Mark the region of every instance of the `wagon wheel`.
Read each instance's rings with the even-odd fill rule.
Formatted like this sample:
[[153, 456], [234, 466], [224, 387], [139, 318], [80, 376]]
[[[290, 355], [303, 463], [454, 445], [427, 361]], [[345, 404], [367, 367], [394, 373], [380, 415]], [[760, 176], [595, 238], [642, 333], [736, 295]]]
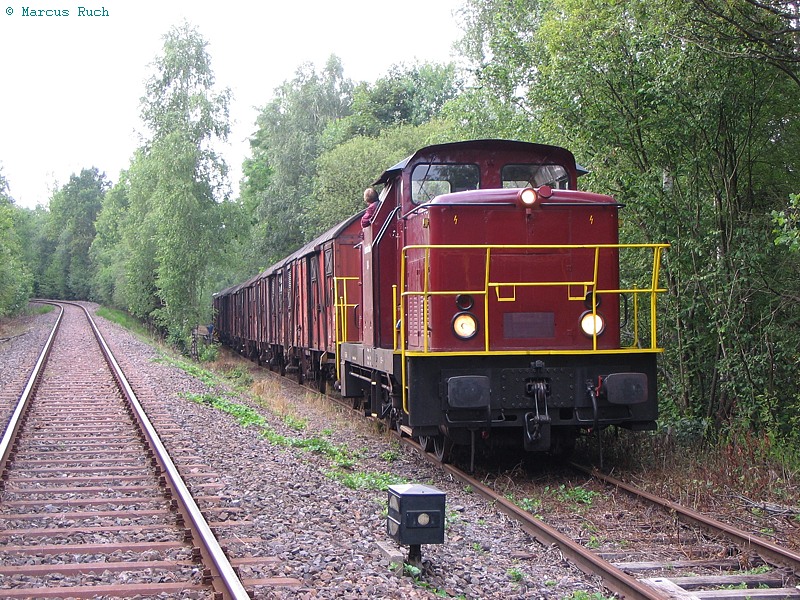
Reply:
[[452, 447], [452, 441], [443, 435], [440, 434], [433, 437], [433, 453], [435, 457], [439, 462], [444, 463], [448, 462], [450, 460]]
[[418, 440], [422, 450], [427, 453], [432, 452], [434, 448], [434, 444], [432, 436], [419, 436]]
[[392, 427], [399, 436], [403, 438], [402, 425], [402, 416], [399, 410], [393, 408], [390, 415], [390, 423]]
[[316, 381], [318, 391], [322, 394], [325, 394], [327, 385], [327, 377], [325, 369], [320, 369], [317, 374]]

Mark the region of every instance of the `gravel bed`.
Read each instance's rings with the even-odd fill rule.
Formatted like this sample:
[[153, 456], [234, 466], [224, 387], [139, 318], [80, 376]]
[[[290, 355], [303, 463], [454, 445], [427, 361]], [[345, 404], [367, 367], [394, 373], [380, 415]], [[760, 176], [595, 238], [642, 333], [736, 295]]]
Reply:
[[42, 315], [31, 315], [0, 321], [0, 421], [4, 428], [10, 416], [10, 409], [14, 405], [25, 385], [40, 351], [47, 339], [58, 315], [58, 310], [54, 310]]
[[[576, 591], [604, 593], [599, 580], [583, 575], [554, 549], [538, 545], [502, 514], [413, 452], [398, 445], [392, 436], [380, 432], [373, 422], [361, 420], [327, 400], [235, 357], [223, 362], [249, 372], [256, 380], [252, 393], [236, 392], [222, 380], [186, 374], [197, 365], [186, 361], [184, 369], [173, 366], [176, 361], [117, 326], [98, 317], [97, 321], [150, 414], [165, 413], [178, 432], [167, 435], [166, 445], [178, 455], [198, 457], [192, 470], [218, 474], [207, 482], [221, 484], [221, 490], [195, 489], [201, 495], [218, 494], [223, 512], [210, 513], [209, 520], [243, 523], [219, 528], [218, 533], [225, 539], [232, 556], [272, 556], [279, 561], [266, 567], [242, 567], [243, 577], [289, 577], [301, 580], [300, 588], [256, 588], [256, 598], [424, 598], [443, 597], [484, 598], [568, 598]], [[423, 568], [417, 573], [397, 574], [377, 545], [381, 542], [396, 548], [385, 533], [386, 491], [350, 488], [342, 482], [346, 475], [369, 482], [380, 479], [433, 485], [447, 494], [446, 544], [423, 546]], [[36, 357], [27, 340], [43, 343], [55, 317], [55, 312], [1, 324], [0, 339], [12, 329], [19, 337], [0, 343], [0, 395], [16, 386], [13, 374]], [[635, 532], [623, 535], [630, 518], [613, 502], [598, 512], [562, 507], [572, 514], [576, 537], [611, 537], [610, 531], [617, 529], [621, 539], [634, 539]], [[255, 409], [264, 421], [244, 427], [233, 416], [205, 403], [193, 402], [186, 397], [218, 399]], [[522, 498], [528, 493], [509, 478], [509, 492]], [[286, 439], [313, 442], [313, 449], [287, 445]], [[783, 531], [798, 532], [795, 522], [783, 515]], [[748, 513], [729, 506], [732, 520]], [[658, 486], [663, 477], [637, 483]], [[355, 461], [352, 466], [342, 465], [342, 456]], [[190, 488], [205, 481], [190, 477]]]
[[[248, 394], [237, 394], [213, 381], [211, 386], [173, 366], [164, 354], [117, 326], [98, 318], [98, 324], [112, 347], [146, 408], [167, 412], [182, 433], [166, 443], [195, 455], [220, 478], [222, 505], [238, 510], [234, 517], [246, 524], [220, 528], [219, 534], [229, 540], [262, 540], [229, 546], [235, 556], [265, 556], [280, 559], [268, 568], [242, 568], [243, 577], [291, 577], [303, 582], [300, 587], [256, 588], [257, 598], [428, 598], [443, 597], [484, 598], [565, 598], [577, 591], [603, 592], [598, 579], [587, 577], [564, 559], [558, 551], [537, 544], [508, 519], [477, 496], [451, 480], [417, 454], [400, 446], [391, 436], [379, 433], [375, 424], [358, 418], [311, 392], [275, 378], [272, 374], [241, 361], [262, 382], [255, 384], [272, 408]], [[345, 474], [371, 480], [392, 476], [394, 481], [432, 485], [447, 494], [445, 544], [423, 546], [423, 565], [418, 573], [397, 574], [377, 543], [384, 542], [406, 554], [407, 550], [395, 547], [385, 532], [387, 492], [370, 489], [352, 489], [341, 482]], [[265, 422], [244, 428], [229, 413], [187, 399], [186, 394], [206, 394], [254, 408]], [[343, 467], [325, 454], [264, 439], [264, 429], [284, 438], [312, 440], [358, 461], [351, 468]]]

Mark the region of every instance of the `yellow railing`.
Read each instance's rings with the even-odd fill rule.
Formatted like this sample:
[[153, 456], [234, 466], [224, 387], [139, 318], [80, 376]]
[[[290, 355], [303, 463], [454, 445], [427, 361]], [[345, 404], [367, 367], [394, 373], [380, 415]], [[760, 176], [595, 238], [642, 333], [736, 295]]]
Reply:
[[[406, 326], [401, 326], [395, 336], [394, 350], [402, 355], [402, 373], [403, 407], [407, 413], [406, 380], [406, 356], [418, 356], [431, 354], [428, 335], [429, 311], [429, 299], [434, 296], [455, 296], [461, 294], [484, 298], [483, 330], [484, 334], [483, 351], [435, 351], [436, 356], [483, 355], [570, 354], [593, 353], [625, 353], [635, 349], [639, 351], [660, 352], [656, 338], [657, 324], [656, 297], [667, 290], [658, 287], [659, 272], [662, 253], [670, 244], [590, 244], [584, 245], [413, 245], [403, 248], [401, 260], [401, 303], [399, 309], [395, 298], [394, 323], [398, 322], [399, 315], [407, 315], [409, 297], [421, 297], [423, 349], [411, 351], [406, 350]], [[566, 291], [566, 299], [570, 301], [583, 301], [587, 293], [592, 289], [596, 295], [609, 294], [631, 294], [633, 298], [633, 345], [628, 348], [597, 350], [597, 335], [592, 336], [592, 350], [554, 349], [540, 349], [490, 350], [489, 305], [491, 292], [498, 302], [517, 302], [517, 288], [527, 287], [563, 287]], [[549, 250], [559, 251], [580, 250], [594, 251], [592, 274], [591, 279], [570, 281], [493, 281], [491, 275], [492, 259], [501, 260], [509, 255], [508, 251], [529, 251]], [[431, 253], [439, 250], [456, 251], [478, 250], [485, 252], [483, 289], [430, 290], [430, 275]], [[601, 250], [617, 251], [627, 249], [640, 249], [652, 252], [652, 275], [649, 286], [626, 288], [598, 288]], [[422, 289], [408, 291], [406, 278], [408, 254], [419, 251], [423, 252]], [[639, 337], [639, 299], [640, 295], [649, 295], [650, 305], [650, 347], [639, 348], [637, 344]], [[592, 314], [597, 315], [597, 304], [592, 302]], [[531, 255], [531, 261], [535, 263], [536, 257]], [[573, 293], [578, 290], [583, 290], [579, 295]]]
[[341, 380], [340, 373], [340, 352], [341, 344], [348, 339], [348, 328], [347, 309], [354, 308], [358, 305], [349, 303], [347, 296], [347, 281], [357, 281], [359, 277], [334, 277], [334, 303], [335, 353], [336, 375], [337, 380]]

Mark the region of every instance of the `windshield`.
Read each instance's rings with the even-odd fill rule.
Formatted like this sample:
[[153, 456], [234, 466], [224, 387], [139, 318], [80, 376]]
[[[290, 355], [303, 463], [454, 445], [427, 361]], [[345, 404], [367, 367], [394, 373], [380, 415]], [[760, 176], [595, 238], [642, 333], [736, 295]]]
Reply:
[[503, 188], [540, 187], [544, 184], [556, 189], [567, 189], [569, 185], [569, 176], [565, 168], [561, 165], [521, 164], [511, 164], [503, 166], [502, 175]]
[[411, 195], [413, 204], [421, 204], [429, 201], [439, 195], [447, 193], [478, 189], [480, 185], [480, 174], [478, 165], [472, 164], [433, 164], [427, 163], [417, 165], [412, 172], [412, 186]]

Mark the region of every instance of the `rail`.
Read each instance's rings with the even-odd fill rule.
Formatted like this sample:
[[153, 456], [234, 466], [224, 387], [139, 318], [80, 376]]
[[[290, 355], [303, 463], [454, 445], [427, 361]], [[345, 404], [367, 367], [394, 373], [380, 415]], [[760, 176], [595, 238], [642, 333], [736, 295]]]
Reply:
[[[132, 414], [137, 421], [159, 465], [176, 497], [178, 509], [191, 528], [195, 542], [199, 547], [204, 563], [212, 572], [212, 585], [224, 600], [249, 600], [250, 597], [221, 548], [203, 515], [191, 495], [159, 436], [86, 307], [72, 302], [45, 302], [56, 306], [69, 304], [82, 309], [115, 380], [130, 405]], [[13, 444], [52, 348], [60, 324], [64, 315], [63, 305], [61, 312], [12, 415], [0, 445], [0, 473], [4, 469], [13, 448]]]
[[192, 496], [150, 420], [87, 309], [81, 305], [109, 366], [123, 393], [131, 406], [133, 413], [155, 454], [156, 459], [169, 482], [172, 489], [176, 491], [179, 510], [196, 535], [204, 563], [211, 568], [215, 588], [220, 589], [222, 596], [225, 600], [249, 600], [250, 596], [245, 589]]
[[60, 312], [38, 359], [32, 371], [4, 432], [0, 445], [0, 473], [4, 472], [7, 463], [12, 452], [14, 442], [30, 405], [30, 399], [33, 395], [53, 345], [56, 335], [64, 314], [63, 307], [53, 303], [47, 303], [59, 308]]

